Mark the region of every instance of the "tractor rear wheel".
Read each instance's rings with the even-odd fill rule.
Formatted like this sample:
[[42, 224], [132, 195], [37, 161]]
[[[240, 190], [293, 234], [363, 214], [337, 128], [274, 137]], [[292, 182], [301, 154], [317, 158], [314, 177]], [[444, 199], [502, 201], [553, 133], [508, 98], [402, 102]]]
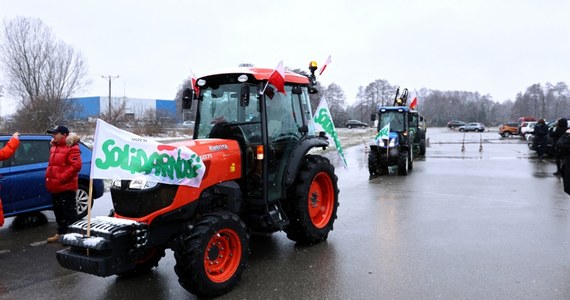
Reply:
[[159, 246], [152, 248], [148, 249], [145, 254], [136, 261], [135, 262], [136, 265], [134, 269], [121, 273], [116, 275], [127, 278], [137, 276], [146, 273], [152, 269], [152, 268], [157, 267], [159, 262], [161, 258], [165, 256], [165, 246]]
[[288, 191], [287, 200], [285, 207], [290, 223], [282, 229], [286, 232], [288, 238], [301, 244], [314, 244], [327, 239], [329, 233], [333, 228], [334, 221], [337, 217], [338, 199], [338, 194], [337, 177], [334, 172], [334, 168], [328, 159], [320, 156], [312, 155], [307, 155], [294, 184]]
[[221, 295], [231, 290], [239, 281], [244, 270], [247, 266], [249, 237], [246, 226], [237, 215], [229, 212], [217, 212], [205, 216], [197, 222], [189, 234], [183, 237], [181, 243], [175, 250], [175, 271], [179, 278], [179, 282], [186, 290], [200, 297], [210, 298]]

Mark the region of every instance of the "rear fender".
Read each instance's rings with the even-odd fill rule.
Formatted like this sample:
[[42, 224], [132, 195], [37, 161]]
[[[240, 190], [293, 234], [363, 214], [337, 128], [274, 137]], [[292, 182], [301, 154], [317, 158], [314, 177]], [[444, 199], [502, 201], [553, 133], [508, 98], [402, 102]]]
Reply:
[[327, 147], [329, 144], [329, 142], [323, 138], [319, 137], [309, 137], [311, 138], [302, 139], [296, 148], [293, 150], [288, 162], [287, 167], [285, 171], [285, 188], [289, 187], [294, 181], [300, 168], [305, 156], [311, 148], [323, 147]]

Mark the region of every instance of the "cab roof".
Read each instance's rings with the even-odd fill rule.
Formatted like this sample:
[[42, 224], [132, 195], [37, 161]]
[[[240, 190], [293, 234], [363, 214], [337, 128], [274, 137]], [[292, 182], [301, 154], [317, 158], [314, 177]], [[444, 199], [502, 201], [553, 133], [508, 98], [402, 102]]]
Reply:
[[[237, 67], [233, 68], [229, 68], [211, 72], [200, 77], [198, 79], [205, 77], [227, 74], [246, 74], [251, 75], [257, 80], [261, 81], [268, 80], [271, 75], [275, 69], [268, 68], [246, 67]], [[285, 71], [285, 82], [287, 83], [306, 84], [310, 83], [307, 77], [293, 72]]]

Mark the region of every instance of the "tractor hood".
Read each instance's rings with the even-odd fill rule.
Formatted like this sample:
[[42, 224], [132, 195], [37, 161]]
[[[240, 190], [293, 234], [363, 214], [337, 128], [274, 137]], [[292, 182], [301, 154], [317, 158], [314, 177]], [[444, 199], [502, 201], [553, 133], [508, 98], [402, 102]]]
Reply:
[[240, 147], [237, 141], [226, 139], [197, 139], [173, 143], [170, 145], [178, 147], [182, 146], [187, 147], [199, 155], [205, 165], [206, 169], [204, 176], [202, 180], [201, 186], [210, 186], [216, 183], [236, 179], [241, 177], [242, 164]]

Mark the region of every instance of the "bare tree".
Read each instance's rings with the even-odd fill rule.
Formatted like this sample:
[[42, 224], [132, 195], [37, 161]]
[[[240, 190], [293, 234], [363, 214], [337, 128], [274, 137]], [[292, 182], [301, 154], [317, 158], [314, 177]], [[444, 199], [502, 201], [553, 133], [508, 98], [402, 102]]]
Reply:
[[4, 20], [4, 27], [0, 37], [0, 64], [6, 77], [6, 93], [16, 98], [18, 105], [15, 120], [15, 125], [21, 132], [42, 131], [55, 125], [67, 121], [67, 114], [74, 110], [73, 103], [67, 100], [75, 93], [80, 90], [88, 84], [85, 80], [87, 72], [87, 66], [81, 54], [65, 43], [56, 39], [50, 28], [45, 25], [40, 19], [18, 17], [11, 20]]
[[332, 82], [324, 91], [323, 89], [323, 94], [327, 101], [332, 118], [336, 126], [343, 124], [348, 120], [348, 116], [345, 109], [346, 98], [344, 92], [340, 86]]

